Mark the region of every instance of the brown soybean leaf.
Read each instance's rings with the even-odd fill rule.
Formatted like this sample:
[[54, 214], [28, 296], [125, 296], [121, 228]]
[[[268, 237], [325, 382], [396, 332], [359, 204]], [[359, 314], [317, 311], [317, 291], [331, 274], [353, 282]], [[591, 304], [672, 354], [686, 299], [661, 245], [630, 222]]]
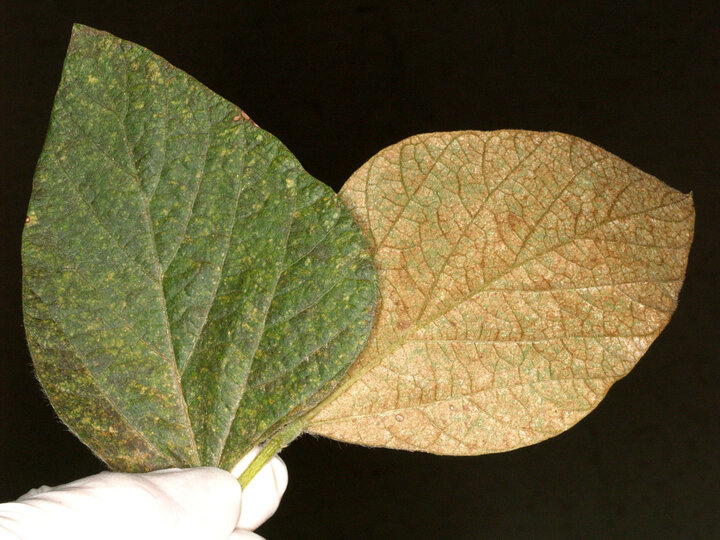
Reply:
[[596, 406], [614, 382], [629, 372], [667, 323], [676, 306], [693, 234], [694, 214], [692, 199], [600, 148], [578, 138], [562, 134], [519, 131], [463, 132], [416, 135], [381, 151], [355, 173], [340, 194], [369, 240], [380, 278], [381, 299], [369, 343], [335, 392], [305, 419], [308, 431], [348, 442], [445, 454], [477, 454], [504, 451], [538, 442], [567, 430]]

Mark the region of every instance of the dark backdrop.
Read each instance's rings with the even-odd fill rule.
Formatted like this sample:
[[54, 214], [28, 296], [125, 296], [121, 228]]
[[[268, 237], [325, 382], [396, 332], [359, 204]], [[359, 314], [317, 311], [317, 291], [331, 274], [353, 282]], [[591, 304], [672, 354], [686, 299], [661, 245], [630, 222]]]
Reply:
[[285, 538], [632, 538], [720, 537], [718, 506], [720, 500], [718, 362], [716, 340], [719, 193], [720, 10], [716, 2], [666, 5], [660, 2], [509, 4], [501, 2], [389, 2], [369, 1], [285, 2], [128, 2], [3, 0], [0, 4], [1, 207], [0, 212], [0, 499], [8, 500], [39, 484], [58, 484], [102, 470], [102, 464], [58, 422], [34, 379], [22, 328], [20, 239], [35, 163], [40, 152], [73, 21], [78, 21], [145, 45], [245, 110], [258, 124], [281, 138], [313, 175], [336, 188], [373, 153], [411, 134], [441, 130], [516, 128], [564, 131], [596, 143], [684, 192], [695, 191], [697, 231], [680, 305], [670, 324], [631, 374], [614, 386], [599, 408], [567, 433], [532, 447], [498, 455], [458, 458], [357, 447], [305, 436], [282, 453], [290, 471], [290, 485], [279, 512], [259, 531], [271, 540]]

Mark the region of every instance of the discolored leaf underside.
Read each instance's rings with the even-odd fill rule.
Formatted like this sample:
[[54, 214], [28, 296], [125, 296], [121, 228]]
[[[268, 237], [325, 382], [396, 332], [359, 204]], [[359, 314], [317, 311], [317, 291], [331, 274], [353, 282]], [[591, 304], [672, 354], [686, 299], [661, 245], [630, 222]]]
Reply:
[[23, 240], [23, 279], [25, 324], [36, 371], [56, 411], [69, 427], [114, 469], [135, 471], [174, 466], [217, 465], [230, 469], [251, 448], [315, 405], [343, 375], [368, 337], [376, 296], [375, 271], [364, 239], [347, 210], [328, 187], [308, 175], [280, 141], [253, 124], [242, 111], [146, 49], [97, 30], [75, 26], [45, 145], [37, 167]]
[[380, 279], [381, 302], [368, 344], [339, 386], [306, 420], [307, 431], [354, 443], [448, 454], [478, 454], [503, 451], [537, 442], [566, 430], [594, 408], [614, 382], [628, 373], [669, 320], [678, 300], [693, 234], [693, 200], [587, 141], [563, 134], [520, 131], [464, 132], [417, 135], [383, 150], [360, 168], [346, 184], [340, 194], [369, 240]]

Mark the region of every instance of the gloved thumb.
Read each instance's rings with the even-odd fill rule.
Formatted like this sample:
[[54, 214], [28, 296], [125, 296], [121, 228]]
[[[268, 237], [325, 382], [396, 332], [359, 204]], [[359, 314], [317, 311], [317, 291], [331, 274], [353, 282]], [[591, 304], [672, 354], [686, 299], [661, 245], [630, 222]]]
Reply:
[[0, 538], [21, 538], [25, 540], [38, 540], [52, 538], [56, 540], [95, 540], [99, 538], [111, 540], [138, 540], [164, 538], [175, 540], [194, 540], [201, 538], [212, 540], [226, 540], [236, 527], [241, 507], [241, 489], [236, 479], [225, 471], [216, 468], [204, 467], [184, 470], [171, 469], [142, 474], [134, 474], [105, 472], [56, 487], [33, 490], [15, 502], [0, 505]]

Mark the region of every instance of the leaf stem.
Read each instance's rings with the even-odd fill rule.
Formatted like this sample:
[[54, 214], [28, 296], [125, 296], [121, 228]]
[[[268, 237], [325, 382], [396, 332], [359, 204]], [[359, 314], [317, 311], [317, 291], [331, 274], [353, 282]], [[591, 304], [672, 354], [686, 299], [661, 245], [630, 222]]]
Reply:
[[254, 477], [270, 459], [286, 446], [293, 440], [300, 435], [303, 429], [303, 423], [299, 420], [295, 420], [276, 433], [266, 444], [259, 453], [242, 473], [238, 480], [244, 490]]

